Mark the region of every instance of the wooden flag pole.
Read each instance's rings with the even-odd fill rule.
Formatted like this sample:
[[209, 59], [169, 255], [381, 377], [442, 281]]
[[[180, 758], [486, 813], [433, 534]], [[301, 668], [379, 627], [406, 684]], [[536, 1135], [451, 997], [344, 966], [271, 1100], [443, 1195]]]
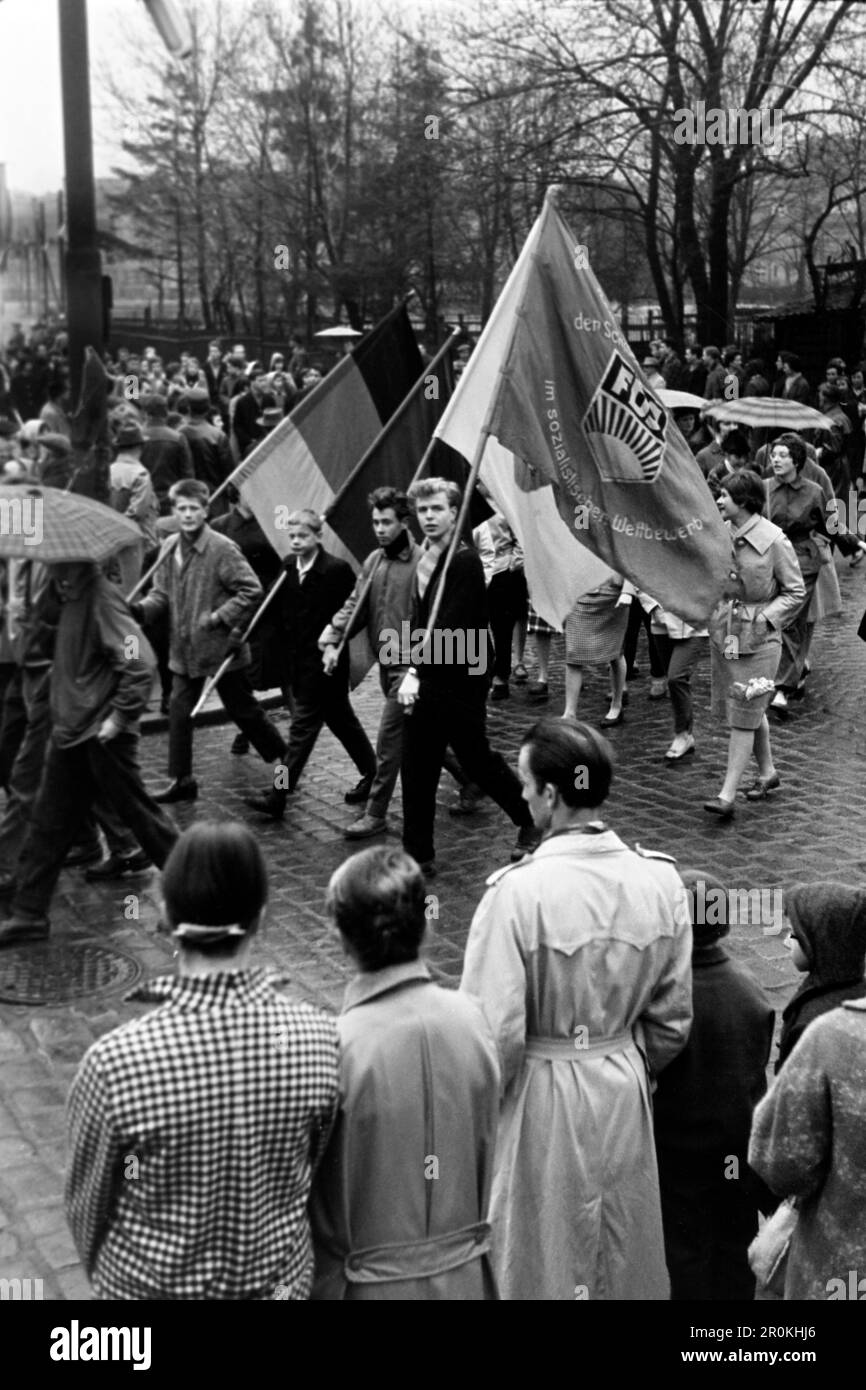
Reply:
[[134, 587], [126, 597], [128, 603], [132, 602], [168, 556], [174, 551], [180, 539], [180, 531], [167, 537], [157, 558], [147, 571], [138, 581]]
[[422, 645], [425, 645], [435, 626], [444, 593], [445, 582], [452, 559], [460, 542], [467, 515], [472, 493], [478, 478], [483, 454], [490, 433], [489, 418], [479, 437], [460, 507], [444, 562], [432, 608], [429, 615]]
[[[373, 580], [384, 558], [384, 550], [381, 550], [360, 592], [352, 614], [347, 625], [347, 630], [351, 625], [355, 614], [362, 605], [370, 591]], [[337, 647], [337, 657], [338, 661], [349, 639], [345, 632]]]
[[[194, 719], [202, 708], [211, 692], [225, 674], [235, 658], [236, 653], [232, 652], [222, 662], [215, 673], [206, 680], [199, 698], [189, 716], [190, 720]], [[243, 634], [241, 641], [246, 642], [265, 611], [286, 580], [287, 574], [285, 569], [267, 593]]]

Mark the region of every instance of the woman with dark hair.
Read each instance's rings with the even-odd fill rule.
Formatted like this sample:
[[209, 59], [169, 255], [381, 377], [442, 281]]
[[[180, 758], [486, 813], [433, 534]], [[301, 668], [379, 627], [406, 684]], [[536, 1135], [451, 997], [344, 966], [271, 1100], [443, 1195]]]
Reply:
[[418, 954], [433, 900], [426, 897], [424, 878], [416, 862], [400, 849], [380, 846], [358, 853], [339, 867], [330, 881], [326, 904], [358, 973], [348, 986], [340, 1019], [340, 1106], [333, 1135], [314, 1185], [311, 1212], [316, 1252], [315, 1298], [327, 1300], [483, 1300], [497, 1297], [490, 1267], [487, 1213], [498, 1114], [499, 1072], [495, 1043], [476, 1000], [435, 985]]
[[218, 1300], [305, 1299], [310, 1293], [313, 1263], [307, 1205], [312, 1177], [330, 1132], [337, 1100], [337, 1035], [334, 1021], [308, 1005], [291, 1003], [277, 991], [264, 971], [250, 967], [251, 943], [263, 920], [267, 899], [267, 875], [261, 850], [249, 829], [235, 822], [193, 824], [179, 839], [162, 871], [166, 919], [178, 944], [179, 976], [150, 980], [131, 997], [162, 1006], [104, 1035], [87, 1051], [72, 1086], [68, 1109], [70, 1155], [65, 1204], [75, 1243], [97, 1298], [127, 1300]]
[[744, 469], [729, 476], [718, 497], [719, 508], [731, 531], [735, 560], [724, 594], [710, 620], [712, 713], [726, 716], [730, 732], [726, 773], [719, 796], [703, 804], [706, 811], [726, 821], [734, 816], [737, 788], [753, 751], [758, 764], [758, 778], [746, 795], [748, 800], [759, 800], [781, 784], [772, 759], [767, 711], [781, 650], [781, 630], [789, 616], [803, 603], [805, 588], [794, 551], [781, 529], [760, 515], [765, 501], [764, 483], [757, 473]]
[[804, 599], [786, 618], [782, 633], [782, 655], [776, 677], [776, 691], [772, 703], [773, 709], [786, 711], [789, 696], [801, 686], [811, 639], [810, 606], [822, 566], [832, 562], [826, 515], [825, 497], [819, 484], [802, 476], [807, 456], [805, 443], [795, 434], [788, 433], [780, 436], [770, 447], [771, 472], [767, 481], [765, 515], [783, 531], [793, 546], [805, 586]]

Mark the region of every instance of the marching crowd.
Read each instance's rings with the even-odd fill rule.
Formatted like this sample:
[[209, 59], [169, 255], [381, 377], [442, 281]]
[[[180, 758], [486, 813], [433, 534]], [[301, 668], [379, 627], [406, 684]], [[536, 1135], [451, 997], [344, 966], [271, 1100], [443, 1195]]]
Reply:
[[[671, 699], [674, 763], [695, 750], [691, 676], [709, 647], [714, 712], [731, 730], [725, 781], [705, 812], [728, 821], [752, 754], [758, 769], [745, 797], [758, 803], [779, 788], [767, 717], [804, 693], [815, 621], [839, 608], [833, 548], [858, 563], [866, 546], [841, 522], [837, 499], [862, 486], [864, 377], [834, 358], [816, 399], [838, 424], [814, 445], [789, 430], [766, 442], [720, 425], [708, 441], [695, 409], [673, 412], [730, 528], [733, 560], [725, 593], [703, 629], [691, 627], [617, 574], [577, 600], [565, 624], [565, 711], [547, 717], [552, 629], [531, 607], [519, 542], [500, 513], [459, 537], [460, 488], [440, 477], [370, 494], [371, 552], [359, 575], [323, 548], [321, 516], [302, 507], [288, 517], [289, 557], [281, 563], [241, 496], [210, 496], [316, 379], [299, 342], [265, 366], [212, 343], [206, 363], [119, 352], [113, 372], [111, 502], [141, 533], [107, 565], [6, 560], [2, 590], [0, 782], [7, 794], [0, 830], [0, 947], [49, 939], [51, 900], [63, 866], [80, 863], [95, 883], [162, 868], [166, 923], [178, 942], [179, 973], [138, 991], [161, 1007], [104, 1037], [87, 1053], [70, 1095], [69, 1221], [96, 1296], [106, 1298], [743, 1298], [755, 1293], [747, 1252], [765, 1212], [764, 1243], [788, 1217], [785, 1298], [828, 1298], [827, 1284], [866, 1259], [866, 1105], [862, 1102], [866, 893], [832, 885], [785, 894], [794, 961], [807, 978], [785, 1013], [779, 1076], [764, 1096], [774, 1017], [759, 988], [725, 953], [726, 913], [709, 922], [695, 894], [708, 875], [678, 872], [668, 855], [629, 850], [601, 818], [614, 770], [607, 738], [578, 717], [585, 667], [608, 665], [611, 695], [600, 729], [623, 723], [641, 627], [646, 630], [654, 697]], [[192, 710], [217, 669], [216, 691], [238, 730], [231, 752], [255, 750], [270, 769], [267, 786], [246, 800], [254, 815], [280, 821], [325, 725], [342, 742], [360, 777], [344, 798], [359, 809], [347, 840], [382, 837], [399, 776], [403, 849], [376, 845], [347, 860], [331, 879], [327, 906], [356, 972], [338, 1020], [288, 1002], [250, 959], [268, 904], [267, 868], [250, 827], [197, 822], [181, 836], [166, 806], [196, 800]], [[461, 786], [453, 813], [468, 816], [487, 794], [516, 827], [511, 866], [493, 876], [471, 924], [460, 991], [440, 990], [421, 959], [427, 882], [436, 873], [435, 796], [444, 766]], [[11, 341], [0, 374], [0, 462], [4, 484], [67, 487], [73, 466], [61, 340]], [[748, 395], [770, 394], [762, 364], [691, 345], [681, 364], [671, 343], [652, 345], [662, 383], [717, 399], [734, 376]], [[486, 703], [510, 698], [515, 683], [543, 716], [524, 736], [516, 772], [487, 739]], [[350, 643], [364, 635], [377, 656], [383, 708], [374, 749], [350, 703]], [[157, 669], [169, 724], [167, 784], [149, 790], [139, 767], [139, 726]], [[780, 354], [778, 395], [800, 402], [810, 393], [794, 357]], [[259, 704], [255, 692], [280, 687], [291, 715], [287, 738]], [[383, 638], [406, 630], [432, 633], [417, 653]], [[436, 631], [476, 635], [440, 660]], [[277, 580], [283, 582], [248, 641], [244, 629]], [[534, 639], [538, 680], [528, 682], [527, 636]]]

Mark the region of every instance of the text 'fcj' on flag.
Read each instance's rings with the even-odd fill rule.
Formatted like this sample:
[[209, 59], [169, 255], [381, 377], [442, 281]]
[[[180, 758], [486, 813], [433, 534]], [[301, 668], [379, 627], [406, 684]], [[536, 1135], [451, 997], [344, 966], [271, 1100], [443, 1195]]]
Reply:
[[693, 621], [706, 619], [721, 594], [731, 565], [731, 541], [707, 486], [670, 414], [646, 382], [580, 246], [548, 197], [436, 432], [438, 436], [469, 458], [483, 445], [480, 476], [522, 544], [532, 604], [542, 616], [559, 627], [580, 594], [599, 586], [611, 569], [624, 575], [673, 613]]

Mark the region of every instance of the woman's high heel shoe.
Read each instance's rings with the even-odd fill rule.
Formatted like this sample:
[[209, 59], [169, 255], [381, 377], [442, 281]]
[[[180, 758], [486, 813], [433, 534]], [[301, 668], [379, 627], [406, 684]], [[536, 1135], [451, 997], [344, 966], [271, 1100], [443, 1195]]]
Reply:
[[728, 820], [732, 819], [735, 813], [735, 805], [734, 801], [727, 801], [718, 797], [704, 803], [704, 810], [711, 814], [716, 816], [721, 820]]
[[769, 793], [779, 788], [781, 784], [778, 773], [773, 773], [769, 778], [758, 776], [752, 786], [746, 792], [746, 798], [750, 801], [757, 801], [766, 799]]

